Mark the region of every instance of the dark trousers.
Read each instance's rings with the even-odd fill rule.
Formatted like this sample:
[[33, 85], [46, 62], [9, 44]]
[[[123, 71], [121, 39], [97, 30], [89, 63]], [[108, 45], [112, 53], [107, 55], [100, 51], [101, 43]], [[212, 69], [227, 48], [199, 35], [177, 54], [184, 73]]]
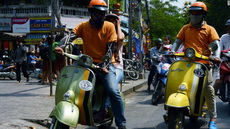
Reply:
[[23, 73], [23, 75], [25, 78], [29, 78], [29, 74], [28, 76], [26, 69], [27, 69], [27, 62], [24, 62], [20, 63], [16, 63], [16, 69], [17, 81], [21, 81], [21, 69]]
[[155, 76], [156, 66], [154, 65], [152, 65], [150, 71], [148, 78], [148, 86], [150, 86], [152, 82], [153, 78], [154, 74]]

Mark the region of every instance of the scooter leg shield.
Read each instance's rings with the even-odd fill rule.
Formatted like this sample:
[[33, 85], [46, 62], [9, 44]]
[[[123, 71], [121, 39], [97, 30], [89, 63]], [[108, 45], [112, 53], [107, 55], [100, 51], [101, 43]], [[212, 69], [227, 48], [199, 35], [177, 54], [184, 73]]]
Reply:
[[54, 116], [61, 122], [69, 126], [73, 127], [77, 127], [78, 122], [79, 118], [79, 108], [75, 105], [71, 103], [64, 101], [62, 101], [58, 103], [55, 107], [51, 113], [49, 117], [53, 118], [52, 117]]
[[189, 105], [189, 100], [187, 95], [180, 93], [174, 93], [170, 95], [166, 103], [167, 106], [172, 107], [179, 107], [180, 108], [185, 107], [189, 107], [190, 103]]

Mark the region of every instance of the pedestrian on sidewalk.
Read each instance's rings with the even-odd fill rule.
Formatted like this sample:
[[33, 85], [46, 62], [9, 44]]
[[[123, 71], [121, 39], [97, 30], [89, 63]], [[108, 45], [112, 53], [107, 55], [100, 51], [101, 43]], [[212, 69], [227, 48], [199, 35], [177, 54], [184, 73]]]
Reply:
[[27, 51], [26, 51], [27, 49], [25, 45], [24, 46], [25, 41], [17, 41], [16, 43], [17, 47], [15, 51], [14, 60], [14, 61], [16, 64], [16, 74], [17, 80], [20, 84], [21, 80], [21, 69], [23, 74], [23, 75], [26, 79], [27, 83], [29, 80], [29, 75], [28, 75], [26, 70], [27, 68], [27, 54], [26, 56]]
[[46, 40], [46, 39], [45, 35], [42, 39], [42, 40], [39, 44], [39, 56], [41, 56], [42, 62], [42, 75], [41, 84], [43, 85], [49, 81], [50, 79], [50, 70], [49, 65], [50, 67], [49, 58], [49, 48], [48, 44]]

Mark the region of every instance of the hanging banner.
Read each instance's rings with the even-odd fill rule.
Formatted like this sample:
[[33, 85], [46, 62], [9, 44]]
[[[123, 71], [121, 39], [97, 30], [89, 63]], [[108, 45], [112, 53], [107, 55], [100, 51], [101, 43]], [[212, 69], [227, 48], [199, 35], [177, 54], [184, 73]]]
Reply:
[[11, 24], [12, 26], [11, 22], [11, 18], [0, 18], [0, 31], [11, 31]]
[[49, 33], [51, 29], [52, 25], [51, 27], [51, 18], [30, 18], [30, 32], [33, 33]]
[[29, 18], [12, 18], [13, 33], [29, 33], [30, 31], [30, 22]]

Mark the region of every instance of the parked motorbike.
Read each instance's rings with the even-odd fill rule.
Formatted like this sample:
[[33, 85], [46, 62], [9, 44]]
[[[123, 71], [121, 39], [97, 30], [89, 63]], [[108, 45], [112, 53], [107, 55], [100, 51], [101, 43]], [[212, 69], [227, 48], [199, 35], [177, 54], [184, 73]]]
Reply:
[[[163, 118], [168, 125], [168, 129], [183, 129], [185, 121], [184, 122], [185, 116], [189, 117], [191, 122], [195, 122], [199, 117], [205, 115], [203, 108], [205, 98], [203, 93], [204, 91], [204, 86], [206, 85], [208, 78], [208, 67], [202, 63], [196, 62], [196, 59], [206, 60], [210, 60], [210, 57], [205, 56], [196, 52], [194, 48], [186, 48], [185, 52], [174, 54], [176, 56], [182, 57], [185, 59], [176, 61], [172, 63], [169, 69], [168, 78], [166, 85], [165, 96], [165, 110], [167, 111]], [[214, 51], [218, 49], [218, 45], [214, 43], [211, 43], [208, 50], [204, 52], [210, 51]]]
[[228, 102], [229, 108], [229, 116], [230, 114], [230, 53], [229, 49], [227, 50], [222, 50], [222, 54], [221, 54], [225, 59], [221, 62], [220, 67], [220, 73], [221, 81], [221, 85], [219, 89], [219, 92], [218, 97], [224, 102]]
[[[104, 103], [105, 99], [105, 90], [103, 85], [99, 83], [99, 78], [96, 82], [96, 76], [93, 70], [97, 70], [101, 69], [100, 65], [93, 65], [93, 59], [87, 55], [83, 54], [79, 55], [74, 55], [65, 53], [66, 56], [76, 61], [73, 65], [66, 66], [62, 69], [57, 82], [55, 100], [55, 105], [56, 105], [50, 115], [52, 119], [52, 123], [50, 129], [68, 129], [71, 127], [76, 128], [78, 124], [84, 125], [95, 126], [99, 129], [103, 129], [110, 128], [113, 122], [113, 115], [111, 109], [109, 112], [109, 117], [107, 117], [102, 121], [98, 123], [94, 122], [94, 117], [95, 113], [97, 113]], [[103, 58], [103, 63], [108, 61], [108, 57]], [[123, 96], [121, 92], [122, 98]]]
[[7, 57], [5, 57], [1, 59], [0, 62], [1, 63], [0, 66], [0, 77], [5, 77], [3, 78], [7, 77], [11, 80], [15, 80], [16, 78], [15, 66], [13, 62]]

